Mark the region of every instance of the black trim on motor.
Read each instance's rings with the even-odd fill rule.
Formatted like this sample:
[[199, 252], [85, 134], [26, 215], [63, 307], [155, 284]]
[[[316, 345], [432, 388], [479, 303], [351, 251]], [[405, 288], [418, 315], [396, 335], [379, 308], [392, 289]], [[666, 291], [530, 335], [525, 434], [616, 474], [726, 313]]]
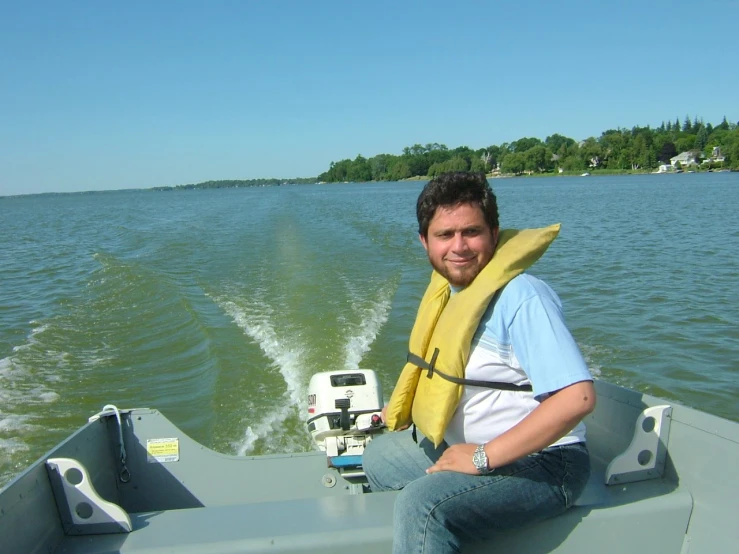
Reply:
[[[322, 417], [334, 417], [341, 416], [341, 412], [326, 412], [314, 416], [308, 419], [306, 422], [308, 424]], [[381, 412], [382, 408], [366, 410], [350, 411], [349, 414], [355, 416], [356, 421], [356, 416], [364, 414], [376, 413]]]

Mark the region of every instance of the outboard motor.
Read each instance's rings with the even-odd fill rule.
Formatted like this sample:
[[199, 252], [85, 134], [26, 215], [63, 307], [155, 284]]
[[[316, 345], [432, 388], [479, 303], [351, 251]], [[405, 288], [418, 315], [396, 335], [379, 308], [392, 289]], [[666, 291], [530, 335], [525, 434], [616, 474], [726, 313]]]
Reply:
[[381, 387], [374, 370], [354, 370], [352, 371], [335, 371], [319, 373], [312, 376], [308, 388], [308, 429], [319, 449], [326, 452], [329, 467], [335, 467], [348, 477], [347, 472], [351, 470], [351, 476], [361, 476], [361, 458], [365, 447], [372, 439], [374, 435], [383, 431], [385, 427], [381, 417], [383, 399]]

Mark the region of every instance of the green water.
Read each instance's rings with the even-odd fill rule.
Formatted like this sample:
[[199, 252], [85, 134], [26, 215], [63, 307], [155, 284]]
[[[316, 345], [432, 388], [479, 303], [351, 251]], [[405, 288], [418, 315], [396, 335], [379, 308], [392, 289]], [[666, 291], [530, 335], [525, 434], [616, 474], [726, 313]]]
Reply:
[[[377, 183], [172, 192], [131, 191], [80, 195], [15, 197], [0, 200], [0, 485], [110, 402], [121, 407], [156, 407], [200, 443], [225, 453], [242, 454], [308, 450], [312, 447], [304, 427], [307, 382], [313, 373], [331, 369], [365, 367], [377, 369], [388, 397], [405, 356], [407, 336], [430, 270], [416, 235], [415, 202], [422, 183]], [[570, 326], [595, 376], [739, 421], [739, 303], [736, 298], [739, 270], [739, 174], [721, 174], [495, 180], [503, 227], [541, 226], [560, 221], [564, 225], [560, 237], [531, 272], [547, 280], [562, 297]]]

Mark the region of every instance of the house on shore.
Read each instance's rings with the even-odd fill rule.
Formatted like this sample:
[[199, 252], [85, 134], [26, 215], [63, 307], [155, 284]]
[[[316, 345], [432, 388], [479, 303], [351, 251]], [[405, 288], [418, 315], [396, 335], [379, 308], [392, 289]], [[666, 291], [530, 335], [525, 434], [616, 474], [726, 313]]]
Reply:
[[720, 146], [713, 147], [711, 157], [704, 159], [702, 163], [724, 162], [725, 158], [721, 151]]
[[685, 151], [670, 159], [670, 166], [671, 164], [674, 168], [679, 161], [681, 167], [684, 167], [692, 165], [698, 165], [699, 161], [698, 160], [703, 154], [698, 150], [691, 150], [689, 151]]

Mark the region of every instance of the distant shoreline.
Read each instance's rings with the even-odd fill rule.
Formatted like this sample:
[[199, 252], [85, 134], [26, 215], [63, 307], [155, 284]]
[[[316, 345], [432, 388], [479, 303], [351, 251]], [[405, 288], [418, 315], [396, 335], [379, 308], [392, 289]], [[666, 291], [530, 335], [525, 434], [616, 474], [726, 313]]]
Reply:
[[[319, 182], [311, 179], [282, 180], [278, 183], [250, 184], [233, 184], [232, 180], [224, 181], [229, 185], [217, 186], [218, 181], [209, 181], [204, 183], [192, 185], [160, 186], [155, 187], [81, 191], [69, 192], [49, 192], [8, 195], [0, 195], [0, 200], [22, 198], [32, 196], [57, 196], [80, 195], [103, 194], [121, 192], [179, 192], [195, 190], [245, 188], [283, 186], [298, 186], [308, 184], [323, 184], [330, 185], [347, 184], [395, 182], [418, 182], [431, 180], [430, 176], [415, 176], [395, 181], [382, 180], [374, 181]], [[515, 175], [511, 174], [486, 174], [487, 179], [507, 179], [579, 177], [584, 173], [588, 176], [618, 176], [641, 175], [677, 175], [674, 171], [660, 173], [642, 170], [591, 170], [586, 172], [574, 171], [559, 173], [536, 173]], [[727, 170], [711, 170], [683, 171], [684, 174], [692, 173], [696, 174], [705, 173], [738, 173], [735, 169]]]

